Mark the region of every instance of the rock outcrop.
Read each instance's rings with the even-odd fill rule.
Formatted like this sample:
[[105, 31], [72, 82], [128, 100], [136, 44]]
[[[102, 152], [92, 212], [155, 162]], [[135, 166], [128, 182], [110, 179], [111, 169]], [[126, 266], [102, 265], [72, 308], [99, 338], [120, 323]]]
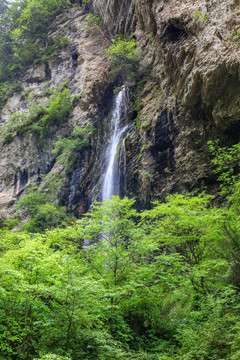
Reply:
[[128, 34], [134, 31], [136, 24], [136, 18], [135, 14], [136, 4], [136, 0], [120, 0], [122, 1], [116, 0], [93, 0], [92, 4], [94, 12], [97, 13], [107, 27], [110, 32], [114, 34]]

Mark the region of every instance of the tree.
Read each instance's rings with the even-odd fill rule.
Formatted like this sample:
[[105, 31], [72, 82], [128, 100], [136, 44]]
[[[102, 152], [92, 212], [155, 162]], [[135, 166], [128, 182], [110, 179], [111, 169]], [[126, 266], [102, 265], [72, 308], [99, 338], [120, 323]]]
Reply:
[[232, 192], [233, 187], [235, 183], [239, 181], [240, 167], [239, 169], [240, 151], [240, 143], [234, 145], [228, 148], [219, 146], [218, 141], [214, 142], [209, 140], [208, 144], [212, 157], [212, 162], [214, 166], [214, 173], [218, 175], [218, 181], [220, 182], [221, 194], [226, 196]]
[[179, 195], [168, 196], [166, 203], [155, 203], [155, 207], [151, 210], [142, 213], [142, 224], [148, 234], [148, 238], [153, 240], [158, 243], [158, 247], [168, 254], [175, 253], [180, 255], [182, 264], [181, 269], [190, 280], [194, 290], [198, 292], [209, 293], [214, 285], [217, 274], [214, 274], [214, 268], [219, 266], [218, 271], [222, 272], [226, 271], [227, 265], [224, 255], [224, 251], [222, 251], [220, 245], [223, 241], [225, 236], [223, 226], [221, 226], [225, 220], [225, 216], [224, 211], [218, 210], [211, 206], [212, 196], [201, 194], [195, 198], [190, 195]]

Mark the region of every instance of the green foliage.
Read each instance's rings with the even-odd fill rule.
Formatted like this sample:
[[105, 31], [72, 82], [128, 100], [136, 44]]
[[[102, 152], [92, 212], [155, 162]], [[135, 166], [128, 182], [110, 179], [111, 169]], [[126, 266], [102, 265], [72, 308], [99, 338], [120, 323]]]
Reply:
[[[64, 359], [69, 357], [73, 360], [121, 360], [181, 360], [238, 359], [240, 351], [239, 343], [240, 333], [239, 301], [240, 275], [240, 244], [239, 209], [215, 208], [212, 204], [212, 197], [204, 194], [196, 196], [176, 195], [168, 197], [165, 203], [155, 203], [152, 209], [140, 212], [134, 209], [134, 200], [116, 197], [102, 204], [98, 203], [93, 204], [90, 211], [70, 227], [50, 229], [43, 234], [12, 233], [5, 230], [0, 231], [0, 357], [8, 359]], [[33, 185], [33, 190], [22, 201], [22, 206], [28, 214], [40, 216], [42, 207], [45, 207], [41, 221], [47, 221], [49, 205], [43, 193]]]
[[68, 138], [59, 138], [55, 145], [54, 150], [53, 148], [53, 153], [58, 154], [57, 159], [58, 163], [64, 163], [66, 171], [69, 171], [89, 145], [89, 138], [93, 130], [92, 126], [88, 125], [82, 128], [76, 126]]
[[36, 133], [39, 137], [39, 141], [42, 141], [44, 137], [50, 133], [54, 127], [58, 127], [64, 124], [66, 121], [72, 108], [73, 104], [74, 97], [70, 96], [70, 91], [67, 87], [68, 82], [65, 82], [62, 87], [53, 93], [50, 97], [48, 106], [46, 107], [41, 104], [33, 104], [29, 110], [29, 114], [15, 113], [11, 118], [9, 123], [1, 129], [6, 132], [3, 137], [3, 144], [8, 144], [12, 140], [14, 136], [20, 135], [24, 133]]
[[92, 1], [90, 0], [82, 0], [82, 5], [84, 6], [90, 3]]
[[130, 40], [123, 38], [119, 35], [112, 39], [112, 44], [107, 51], [108, 57], [111, 63], [111, 75], [115, 77], [120, 74], [125, 80], [132, 81], [135, 79], [138, 70], [139, 54], [136, 47], [137, 43], [135, 40], [131, 39]]
[[30, 183], [28, 187], [28, 189], [27, 194], [26, 194], [19, 199], [17, 207], [17, 210], [21, 210], [20, 209], [24, 212], [26, 216], [33, 216], [37, 214], [38, 208], [38, 207], [42, 205], [46, 202], [50, 200], [48, 195], [41, 192], [39, 190], [38, 186], [32, 183]]
[[96, 26], [96, 25], [98, 26], [102, 25], [102, 22], [98, 16], [91, 13], [88, 13], [87, 18], [87, 24], [82, 27], [86, 30], [90, 29]]
[[47, 229], [59, 226], [66, 226], [68, 223], [69, 218], [67, 216], [65, 207], [55, 206], [48, 203], [42, 205], [37, 207], [37, 213], [28, 220], [28, 223], [23, 226], [22, 229], [27, 231], [30, 232], [42, 232]]
[[52, 56], [57, 54], [59, 49], [69, 45], [69, 40], [62, 34], [54, 38], [47, 35], [49, 27], [54, 19], [62, 10], [65, 4], [69, 4], [67, 0], [16, 0], [10, 2], [8, 8], [2, 3], [0, 11], [2, 11], [0, 18], [0, 108], [2, 108], [7, 98], [11, 95], [13, 91], [21, 91], [21, 85], [16, 82], [18, 77], [25, 71], [26, 67], [33, 63], [37, 64], [46, 62]]
[[15, 92], [19, 92], [22, 90], [22, 86], [21, 83], [17, 83], [3, 82], [5, 83], [0, 83], [0, 109], [3, 107], [8, 97], [15, 91]]
[[47, 47], [43, 46], [44, 47], [39, 48], [37, 56], [34, 57], [34, 64], [38, 64], [45, 63], [53, 56], [56, 56], [61, 48], [63, 48], [69, 45], [70, 43], [69, 39], [66, 36], [62, 35], [61, 36], [55, 37], [48, 37], [48, 42]]
[[61, 226], [66, 226], [70, 219], [66, 212], [66, 209], [57, 205], [50, 204], [52, 194], [45, 192], [34, 184], [30, 184], [27, 191], [27, 194], [23, 195], [19, 200], [16, 209], [20, 211], [21, 216], [29, 217], [27, 223], [22, 226], [22, 229], [29, 232], [42, 232], [47, 229], [54, 227]]
[[231, 32], [233, 33], [226, 33], [225, 36], [227, 40], [234, 41], [238, 41], [240, 38], [240, 30], [236, 30], [236, 31]]
[[221, 194], [224, 195], [231, 193], [233, 187], [236, 182], [240, 180], [240, 169], [239, 165], [240, 155], [240, 143], [232, 146], [228, 148], [224, 147], [220, 147], [217, 142], [209, 141], [208, 143], [210, 152], [212, 156], [212, 162], [214, 166], [214, 173], [218, 175], [218, 181], [220, 182]]
[[16, 227], [17, 225], [18, 227], [19, 221], [18, 217], [14, 217], [16, 218], [0, 218], [0, 229], [10, 230]]
[[210, 14], [208, 13], [203, 14], [198, 10], [197, 9], [194, 13], [193, 18], [194, 16], [195, 21], [197, 21], [202, 24], [204, 24], [207, 20], [208, 18], [209, 20]]
[[54, 38], [54, 48], [52, 38], [47, 38], [48, 29], [54, 19], [62, 10], [64, 5], [69, 2], [66, 0], [32, 0], [26, 1], [16, 0], [11, 3], [4, 15], [0, 20], [0, 82], [7, 81], [11, 81], [23, 72], [26, 66], [34, 62], [40, 62], [46, 60], [58, 48], [66, 45], [66, 41], [60, 41]]

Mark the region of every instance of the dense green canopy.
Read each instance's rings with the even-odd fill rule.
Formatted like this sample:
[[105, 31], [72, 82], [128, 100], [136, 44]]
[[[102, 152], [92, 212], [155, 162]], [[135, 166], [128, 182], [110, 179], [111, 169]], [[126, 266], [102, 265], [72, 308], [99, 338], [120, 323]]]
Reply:
[[[165, 203], [156, 203], [152, 210], [137, 212], [134, 208], [134, 200], [116, 198], [103, 204], [93, 204], [91, 211], [73, 225], [49, 230], [43, 234], [18, 233], [2, 230], [0, 234], [0, 328], [0, 359], [32, 359], [48, 353], [53, 353], [74, 359], [179, 359], [183, 360], [190, 359], [238, 359], [240, 354], [239, 340], [240, 334], [239, 319], [240, 257], [239, 251], [240, 239], [239, 217], [235, 202], [233, 208], [216, 208], [211, 205], [211, 196], [201, 194], [195, 197], [179, 195], [170, 196]], [[49, 355], [46, 359], [56, 358]], [[84, 248], [85, 243], [91, 244]]]

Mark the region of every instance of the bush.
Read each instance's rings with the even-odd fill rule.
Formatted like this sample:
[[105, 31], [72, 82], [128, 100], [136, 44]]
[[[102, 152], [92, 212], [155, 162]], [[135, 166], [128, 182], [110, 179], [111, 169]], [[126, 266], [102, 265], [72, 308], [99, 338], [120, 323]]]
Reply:
[[65, 207], [55, 206], [51, 204], [47, 203], [42, 205], [37, 206], [37, 211], [35, 215], [30, 219], [29, 219], [28, 223], [23, 226], [22, 229], [27, 231], [30, 232], [42, 232], [46, 230], [54, 227], [63, 226], [67, 225], [68, 216], [67, 216]]
[[19, 92], [22, 90], [22, 86], [21, 83], [17, 83], [3, 82], [4, 83], [0, 83], [0, 109], [3, 107], [8, 97], [14, 92]]
[[53, 227], [62, 226], [66, 226], [70, 218], [67, 214], [65, 207], [60, 207], [59, 205], [50, 203], [51, 199], [51, 195], [39, 188], [34, 184], [30, 184], [26, 194], [21, 197], [18, 202], [16, 209], [19, 210], [21, 215], [28, 218], [27, 223], [22, 226], [22, 229], [29, 232], [42, 232]]
[[240, 156], [240, 143], [234, 145], [228, 148], [224, 147], [219, 147], [218, 142], [208, 141], [209, 149], [212, 156], [212, 162], [214, 166], [213, 172], [218, 176], [218, 181], [220, 182], [221, 194], [226, 195], [233, 191], [233, 187], [236, 182], [240, 180], [240, 168], [239, 164]]
[[111, 65], [111, 75], [113, 76], [122, 75], [125, 80], [132, 81], [135, 79], [137, 72], [137, 67], [139, 60], [139, 54], [136, 48], [137, 44], [136, 40], [131, 39], [129, 40], [122, 37], [118, 35], [115, 39], [112, 39], [112, 44], [107, 51], [108, 58], [110, 59]]
[[87, 24], [82, 27], [86, 30], [87, 30], [96, 26], [100, 26], [102, 23], [102, 22], [98, 16], [91, 13], [90, 12], [87, 16]]
[[20, 198], [17, 204], [16, 208], [17, 210], [21, 210], [25, 216], [33, 216], [37, 215], [38, 207], [44, 204], [48, 201], [50, 200], [48, 195], [41, 192], [37, 186], [36, 184], [30, 183], [27, 190], [27, 193]]

